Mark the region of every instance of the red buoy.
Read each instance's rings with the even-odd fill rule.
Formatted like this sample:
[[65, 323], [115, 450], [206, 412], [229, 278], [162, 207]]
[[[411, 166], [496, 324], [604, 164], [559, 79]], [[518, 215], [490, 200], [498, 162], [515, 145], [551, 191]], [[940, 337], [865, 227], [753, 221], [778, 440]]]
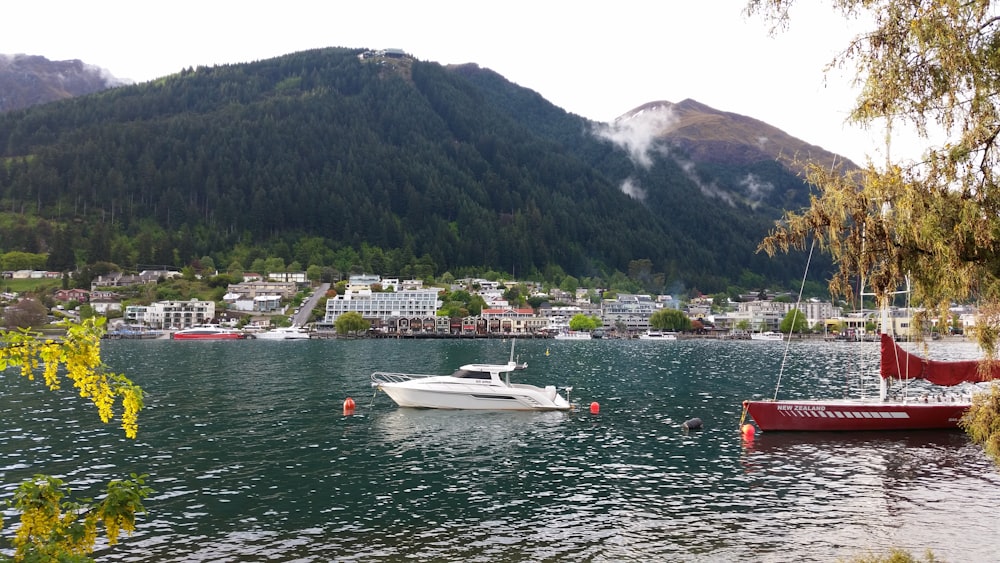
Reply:
[[744, 424], [741, 428], [741, 432], [743, 437], [748, 440], [753, 440], [755, 432], [755, 427], [751, 424]]
[[593, 414], [598, 414], [600, 410], [600, 406], [599, 403], [595, 401], [590, 404], [590, 413]]
[[349, 397], [345, 399], [343, 406], [343, 411], [345, 416], [353, 414], [356, 406], [355, 401]]

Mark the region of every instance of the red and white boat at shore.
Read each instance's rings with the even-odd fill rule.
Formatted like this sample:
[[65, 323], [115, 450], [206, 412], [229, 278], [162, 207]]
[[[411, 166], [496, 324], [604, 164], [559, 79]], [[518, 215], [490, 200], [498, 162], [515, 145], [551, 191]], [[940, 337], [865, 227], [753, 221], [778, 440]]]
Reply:
[[247, 339], [247, 334], [240, 330], [221, 327], [217, 325], [200, 325], [176, 331], [171, 337], [175, 340], [224, 340]]
[[[922, 379], [939, 386], [950, 387], [963, 383], [977, 383], [985, 381], [979, 372], [980, 364], [979, 360], [945, 361], [930, 360], [905, 351], [889, 335], [881, 334], [880, 394], [878, 398], [864, 399], [816, 400], [749, 400], [743, 402], [744, 414], [749, 414], [762, 431], [854, 431], [955, 429], [963, 415], [970, 406], [972, 398], [970, 393], [943, 393], [935, 395], [927, 394], [900, 400], [887, 399], [889, 385], [892, 379]], [[988, 379], [1000, 379], [1000, 366], [996, 366]]]

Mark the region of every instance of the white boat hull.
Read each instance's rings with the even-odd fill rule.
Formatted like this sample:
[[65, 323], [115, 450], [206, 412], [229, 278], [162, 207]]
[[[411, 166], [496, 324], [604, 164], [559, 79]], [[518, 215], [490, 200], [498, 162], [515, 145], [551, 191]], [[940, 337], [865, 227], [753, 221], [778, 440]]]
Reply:
[[[526, 369], [526, 364], [515, 360], [512, 340], [510, 360], [505, 364], [486, 364], [482, 363], [466, 364], [450, 375], [426, 375], [388, 372], [374, 372], [371, 376], [373, 386], [389, 395], [398, 406], [405, 407], [444, 409], [536, 411], [567, 410], [573, 408], [567, 398], [560, 395], [557, 387], [553, 385], [543, 387], [527, 384], [510, 383], [510, 372]], [[565, 387], [567, 394], [572, 388]]]
[[560, 395], [554, 386], [544, 388], [528, 385], [516, 384], [509, 387], [472, 383], [448, 382], [431, 383], [422, 382], [383, 383], [378, 387], [402, 407], [478, 410], [570, 410], [571, 404]]
[[665, 341], [673, 341], [677, 340], [676, 335], [671, 333], [662, 333], [648, 332], [639, 335], [637, 339], [642, 340]]
[[257, 339], [270, 340], [309, 340], [311, 335], [307, 332], [296, 330], [281, 330], [279, 329], [259, 333], [255, 336]]
[[587, 332], [563, 332], [555, 334], [554, 339], [559, 340], [589, 340], [593, 339], [591, 333]]
[[758, 341], [776, 341], [781, 342], [784, 338], [781, 333], [769, 332], [762, 333], [752, 333], [750, 336], [751, 340]]

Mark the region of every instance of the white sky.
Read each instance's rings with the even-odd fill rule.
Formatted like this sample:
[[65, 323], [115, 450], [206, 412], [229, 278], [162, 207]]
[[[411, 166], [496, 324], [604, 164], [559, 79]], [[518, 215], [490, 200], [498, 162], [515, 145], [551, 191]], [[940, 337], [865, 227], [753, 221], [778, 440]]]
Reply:
[[880, 161], [881, 131], [868, 132], [843, 124], [854, 97], [850, 85], [852, 76], [839, 71], [824, 75], [824, 68], [861, 28], [846, 21], [821, 2], [802, 0], [795, 7], [790, 29], [771, 37], [763, 19], [743, 17], [744, 0], [620, 0], [608, 2], [546, 0], [489, 2], [473, 0], [280, 1], [176, 0], [168, 2], [153, 0], [51, 0], [7, 2], [0, 10], [4, 24], [0, 39], [0, 53], [40, 55], [53, 60], [77, 59], [106, 69], [117, 78], [146, 81], [192, 67], [260, 60], [307, 49], [335, 46], [355, 48], [400, 48], [419, 59], [447, 64], [472, 62], [491, 69], [522, 86], [534, 90], [559, 107], [594, 120], [608, 121], [646, 102], [661, 100], [678, 102], [688, 97], [718, 109], [758, 118], [799, 138], [864, 164], [867, 154]]

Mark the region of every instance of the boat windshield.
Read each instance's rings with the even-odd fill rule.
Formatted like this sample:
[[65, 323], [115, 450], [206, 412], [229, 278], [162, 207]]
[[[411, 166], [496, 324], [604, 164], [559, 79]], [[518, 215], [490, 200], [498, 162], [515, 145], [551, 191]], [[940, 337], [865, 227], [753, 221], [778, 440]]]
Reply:
[[459, 369], [452, 374], [453, 377], [459, 378], [480, 379], [484, 379], [488, 380], [492, 378], [489, 372], [478, 371], [474, 371]]

